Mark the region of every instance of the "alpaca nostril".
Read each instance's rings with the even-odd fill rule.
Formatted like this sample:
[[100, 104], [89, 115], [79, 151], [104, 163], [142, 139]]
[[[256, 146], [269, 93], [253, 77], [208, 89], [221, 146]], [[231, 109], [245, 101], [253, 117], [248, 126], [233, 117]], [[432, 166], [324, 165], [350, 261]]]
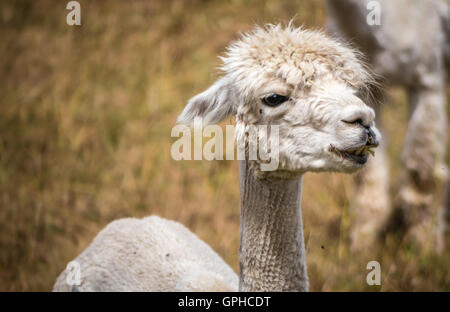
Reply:
[[358, 119], [350, 120], [341, 120], [342, 122], [353, 125], [359, 125], [365, 128], [366, 129], [370, 128], [370, 125], [369, 125], [362, 120], [361, 118], [356, 118]]
[[358, 119], [346, 120], [342, 120], [342, 122], [349, 124], [359, 124], [364, 126], [363, 123], [362, 119], [360, 118], [356, 118]]
[[377, 147], [379, 143], [378, 142], [376, 139], [376, 135], [373, 130], [369, 127], [365, 127], [365, 132], [367, 135], [367, 139], [366, 146], [373, 147]]

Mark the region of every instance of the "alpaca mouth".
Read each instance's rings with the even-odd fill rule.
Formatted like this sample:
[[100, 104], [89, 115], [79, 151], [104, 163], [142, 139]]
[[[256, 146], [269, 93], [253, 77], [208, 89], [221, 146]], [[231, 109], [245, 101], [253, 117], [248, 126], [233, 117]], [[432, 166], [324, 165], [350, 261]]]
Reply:
[[373, 157], [374, 156], [374, 152], [372, 149], [373, 146], [366, 145], [356, 148], [349, 149], [345, 150], [340, 150], [335, 147], [332, 145], [330, 145], [329, 151], [337, 155], [342, 158], [350, 160], [359, 164], [365, 164], [367, 161], [370, 153]]

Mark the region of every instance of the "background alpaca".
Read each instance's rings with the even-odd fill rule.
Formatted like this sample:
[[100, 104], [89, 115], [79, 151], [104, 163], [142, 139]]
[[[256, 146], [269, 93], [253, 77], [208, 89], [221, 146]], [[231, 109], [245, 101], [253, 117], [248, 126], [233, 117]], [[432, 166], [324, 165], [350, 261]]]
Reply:
[[[442, 184], [446, 179], [447, 169], [445, 163], [447, 132], [445, 85], [445, 63], [449, 61], [449, 9], [445, 1], [407, 1], [403, 0], [387, 1], [375, 1], [381, 8], [381, 18], [380, 25], [369, 25], [366, 20], [369, 10], [367, 6], [370, 1], [348, 0], [327, 0], [329, 14], [328, 27], [330, 31], [350, 39], [367, 55], [376, 72], [384, 78], [387, 85], [402, 85], [407, 89], [409, 100], [409, 123], [402, 156], [405, 168], [392, 211], [388, 191], [389, 166], [386, 155], [386, 145], [382, 145], [375, 158], [359, 178], [359, 186], [352, 210], [354, 221], [352, 228], [353, 248], [360, 249], [370, 247], [376, 236], [382, 231], [410, 231], [411, 237], [424, 248], [432, 247], [436, 233], [436, 222], [442, 203], [436, 193], [440, 193]], [[380, 123], [382, 105], [377, 104], [375, 108]], [[378, 102], [382, 102], [380, 93]]]
[[[374, 125], [374, 112], [357, 96], [357, 92], [366, 90], [372, 81], [355, 51], [319, 32], [303, 30], [292, 26], [268, 25], [242, 35], [241, 39], [231, 44], [223, 60], [224, 76], [204, 92], [192, 98], [178, 119], [180, 123], [192, 124], [195, 117], [202, 117], [209, 123], [218, 122], [231, 115], [236, 115], [237, 140], [247, 146], [263, 144], [272, 139], [259, 133], [256, 141], [248, 138], [249, 126], [264, 125], [278, 125], [280, 132], [278, 154], [274, 149], [268, 154], [279, 159], [279, 167], [274, 171], [261, 171], [261, 162], [257, 160], [240, 161], [241, 217], [240, 276], [239, 291], [307, 291], [308, 285], [301, 208], [301, 176], [308, 171], [325, 171], [354, 172], [366, 163], [370, 148], [378, 145], [379, 135]], [[100, 233], [88, 249], [76, 259], [82, 266], [84, 282], [77, 290], [218, 290], [225, 285], [233, 290], [235, 275], [205, 244], [183, 228], [184, 232], [165, 229], [162, 219], [124, 220], [113, 223]], [[55, 290], [64, 290], [65, 276], [63, 272], [55, 286]], [[214, 267], [220, 270], [214, 275]], [[141, 251], [134, 254], [134, 248]]]

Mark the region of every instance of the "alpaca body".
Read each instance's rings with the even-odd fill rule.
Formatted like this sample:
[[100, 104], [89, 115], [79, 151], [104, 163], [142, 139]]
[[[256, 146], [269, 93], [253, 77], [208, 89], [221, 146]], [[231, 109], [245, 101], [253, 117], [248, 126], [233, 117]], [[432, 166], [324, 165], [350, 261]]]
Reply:
[[366, 54], [373, 66], [375, 72], [387, 79], [390, 84], [415, 87], [435, 87], [442, 79], [438, 75], [443, 73], [449, 54], [450, 38], [445, 29], [450, 27], [449, 7], [446, 1], [438, 0], [422, 0], [418, 1], [402, 0], [378, 0], [380, 8], [380, 24], [368, 25], [367, 16], [370, 11], [368, 7], [369, 0], [326, 0], [329, 13], [329, 18], [327, 27], [331, 32], [350, 39]]
[[238, 278], [235, 272], [205, 243], [179, 223], [154, 216], [142, 219], [127, 218], [112, 222], [100, 232], [87, 249], [75, 259], [80, 264], [81, 284], [72, 286], [67, 283], [67, 276], [69, 272], [65, 271], [60, 275], [55, 284], [54, 291], [238, 291]]

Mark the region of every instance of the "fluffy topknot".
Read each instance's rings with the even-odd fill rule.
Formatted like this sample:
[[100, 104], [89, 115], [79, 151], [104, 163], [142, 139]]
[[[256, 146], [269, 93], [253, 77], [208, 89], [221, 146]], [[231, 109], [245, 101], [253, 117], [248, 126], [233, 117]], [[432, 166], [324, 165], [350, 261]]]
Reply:
[[322, 31], [312, 30], [305, 30], [300, 27], [294, 27], [291, 21], [286, 27], [280, 24], [268, 24], [263, 27], [258, 26], [249, 32], [243, 33], [239, 39], [228, 46], [225, 56], [221, 58], [223, 62], [222, 71], [237, 83], [255, 83], [266, 75], [275, 76], [282, 79], [288, 84], [299, 87], [310, 87], [316, 79], [325, 74], [332, 74], [335, 79], [341, 80], [356, 88], [363, 88], [373, 83], [372, 76], [366, 66], [361, 54], [347, 44], [326, 35]]

